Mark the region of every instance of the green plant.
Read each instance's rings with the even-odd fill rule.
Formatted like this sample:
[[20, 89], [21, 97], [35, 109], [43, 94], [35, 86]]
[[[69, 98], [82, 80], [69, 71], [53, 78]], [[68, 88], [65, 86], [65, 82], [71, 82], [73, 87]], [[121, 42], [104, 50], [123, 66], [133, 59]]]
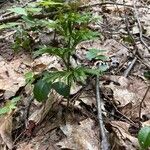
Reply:
[[150, 70], [144, 72], [144, 77], [149, 80], [150, 80]]
[[[47, 46], [40, 49], [35, 53], [36, 56], [45, 53], [59, 57], [63, 61], [64, 65], [64, 69], [61, 71], [57, 71], [59, 70], [49, 72], [44, 75], [42, 79], [35, 84], [34, 89], [34, 94], [36, 99], [40, 101], [46, 100], [50, 89], [54, 89], [55, 90], [60, 94], [62, 95], [69, 100], [70, 89], [73, 84], [77, 82], [82, 82], [83, 84], [89, 75], [96, 75], [101, 74], [104, 70], [105, 72], [106, 68], [102, 71], [101, 69], [91, 69], [90, 67], [86, 67], [82, 65], [73, 68], [70, 62], [71, 58], [71, 57], [74, 53], [75, 55], [77, 43], [78, 44], [83, 41], [97, 38], [99, 34], [99, 33], [91, 31], [88, 27], [88, 24], [92, 22], [95, 19], [91, 19], [92, 15], [89, 13], [81, 13], [83, 14], [73, 11], [67, 11], [67, 13], [59, 13], [53, 23], [49, 24], [49, 27], [53, 28], [57, 34], [57, 35], [61, 37], [63, 45], [64, 46], [58, 47], [52, 47], [54, 46], [47, 47]], [[106, 57], [102, 55], [103, 51], [98, 49], [94, 49], [88, 52], [87, 57], [99, 59], [104, 60], [106, 60]], [[91, 54], [93, 51], [94, 55]], [[46, 89], [45, 91], [44, 93], [44, 89]]]
[[[34, 53], [35, 56], [42, 55], [40, 54], [47, 53], [58, 57], [62, 60], [64, 67], [62, 71], [57, 70], [53, 71], [45, 72], [40, 76], [34, 86], [34, 90], [33, 90], [35, 98], [39, 101], [44, 101], [46, 100], [51, 89], [53, 89], [60, 94], [67, 98], [69, 103], [70, 89], [74, 83], [79, 82], [83, 84], [89, 75], [98, 75], [102, 73], [102, 72], [106, 70], [106, 66], [103, 66], [103, 69], [95, 69], [81, 65], [74, 68], [71, 64], [70, 60], [72, 56], [76, 53], [76, 47], [80, 42], [97, 38], [99, 35], [99, 33], [91, 30], [88, 28], [89, 23], [95, 22], [98, 18], [93, 18], [92, 14], [86, 12], [82, 13], [78, 12], [76, 7], [78, 6], [73, 3], [64, 3], [60, 0], [55, 1], [49, 0], [43, 0], [33, 4], [24, 8], [20, 8], [16, 7], [9, 10], [16, 13], [22, 15], [21, 24], [6, 25], [6, 27], [12, 26], [16, 29], [15, 42], [14, 48], [18, 50], [21, 46], [22, 49], [28, 49], [32, 52], [32, 46], [33, 40], [29, 33], [30, 31], [35, 32], [41, 32], [46, 29], [51, 29], [55, 32], [55, 36], [57, 36], [61, 38], [60, 46], [56, 45], [54, 46], [52, 45], [48, 47], [44, 46]], [[98, 59], [103, 61], [107, 58], [103, 54], [103, 50], [91, 49], [87, 54], [87, 59], [91, 60], [92, 59]], [[39, 19], [34, 16], [40, 12], [44, 12], [45, 13], [50, 12], [54, 9], [56, 12], [52, 19]], [[28, 74], [29, 78], [32, 77], [32, 74]], [[3, 25], [1, 28], [4, 29]]]
[[138, 134], [138, 138], [139, 142], [140, 145], [142, 150], [146, 150], [149, 146], [150, 148], [150, 126], [146, 126], [142, 128], [141, 129]]
[[0, 115], [4, 115], [4, 114], [12, 112], [15, 108], [16, 109], [17, 102], [20, 100], [20, 97], [16, 97], [11, 100], [8, 100], [5, 105], [1, 108], [0, 109]]

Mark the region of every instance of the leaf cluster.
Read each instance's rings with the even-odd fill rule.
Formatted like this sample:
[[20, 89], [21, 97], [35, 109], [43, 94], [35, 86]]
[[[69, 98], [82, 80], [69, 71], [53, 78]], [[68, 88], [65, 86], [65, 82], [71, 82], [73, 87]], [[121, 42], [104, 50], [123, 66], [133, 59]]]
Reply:
[[[62, 61], [65, 68], [61, 71], [56, 70], [45, 73], [34, 85], [34, 95], [37, 100], [42, 101], [46, 100], [51, 89], [55, 90], [60, 94], [66, 97], [68, 97], [70, 93], [70, 89], [73, 84], [77, 82], [81, 82], [82, 84], [86, 80], [89, 75], [97, 75], [102, 73], [106, 69], [100, 70], [102, 69], [91, 69], [90, 67], [86, 67], [82, 65], [75, 68], [72, 67], [70, 61], [72, 55], [76, 53], [76, 47], [80, 42], [97, 38], [100, 36], [98, 32], [93, 31], [89, 29], [89, 24], [97, 20], [90, 13], [86, 12], [78, 12], [75, 3], [71, 2], [65, 3], [61, 0], [41, 0], [41, 1], [33, 3], [24, 8], [16, 7], [9, 10], [22, 16], [21, 22], [12, 24], [7, 24], [0, 26], [0, 30], [1, 29], [12, 27], [16, 29], [14, 49], [18, 50], [20, 46], [23, 50], [24, 49], [32, 51], [32, 46], [33, 40], [29, 33], [30, 31], [35, 32], [42, 32], [45, 30], [50, 30], [54, 31], [56, 36], [61, 38], [61, 46], [47, 46], [43, 45], [39, 50], [34, 53], [36, 57], [45, 53], [59, 57]], [[87, 59], [91, 60], [94, 59], [98, 59], [103, 61], [107, 58], [102, 54], [103, 52], [102, 50], [92, 49], [87, 54]], [[46, 18], [44, 19], [38, 19], [34, 17], [35, 14], [51, 12], [56, 10], [56, 14], [51, 20]], [[32, 83], [33, 76], [32, 72], [27, 75], [27, 81]]]
[[9, 113], [15, 109], [16, 109], [17, 102], [20, 100], [20, 97], [16, 97], [11, 100], [8, 100], [5, 105], [1, 108], [0, 109], [0, 115], [5, 115], [3, 114]]

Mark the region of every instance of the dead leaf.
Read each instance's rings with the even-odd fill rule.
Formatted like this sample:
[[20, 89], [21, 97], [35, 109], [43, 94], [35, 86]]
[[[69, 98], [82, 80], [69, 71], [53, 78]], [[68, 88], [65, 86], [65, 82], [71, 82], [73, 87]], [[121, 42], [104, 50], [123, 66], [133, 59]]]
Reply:
[[62, 131], [67, 137], [61, 141], [56, 144], [59, 146], [61, 146], [61, 148], [83, 150], [98, 150], [99, 148], [99, 139], [97, 133], [99, 131], [94, 130], [94, 122], [92, 120], [88, 118], [89, 119], [84, 120], [80, 122], [80, 125], [72, 124], [67, 123], [67, 124], [60, 127]]
[[1, 116], [0, 119], [0, 134], [3, 140], [9, 149], [12, 149], [13, 148], [12, 133], [12, 114], [7, 114], [9, 115]]
[[60, 61], [57, 57], [48, 55], [49, 54], [43, 54], [42, 56], [34, 60], [33, 64], [32, 62], [32, 67], [35, 71], [40, 72], [44, 70], [44, 69], [48, 69], [55, 68], [59, 70], [63, 69], [62, 68], [59, 62]]
[[118, 85], [113, 84], [115, 83], [109, 83], [111, 84], [104, 86], [110, 88], [113, 90], [113, 96], [114, 100], [116, 103], [116, 105], [119, 101], [119, 107], [123, 107], [127, 105], [129, 103], [133, 103], [137, 101], [137, 98], [136, 93], [132, 92], [128, 87], [130, 82], [129, 81], [129, 80], [123, 77], [117, 76], [110, 76], [110, 78], [111, 80], [116, 82], [120, 84]]
[[43, 104], [41, 108], [33, 112], [33, 114], [31, 114], [31, 115], [28, 119], [28, 121], [33, 121], [36, 125], [42, 122], [44, 118], [45, 118], [47, 114], [50, 110], [52, 107], [54, 103], [59, 102], [57, 101], [61, 99], [59, 95], [58, 97], [58, 94], [54, 92], [51, 92], [49, 97], [45, 103]]
[[34, 145], [25, 143], [23, 143], [18, 146], [20, 147], [16, 149], [18, 150], [36, 150], [32, 147], [34, 147]]
[[130, 135], [129, 131], [128, 133], [129, 124], [121, 121], [112, 121], [111, 124], [113, 128], [113, 130], [119, 139], [119, 143], [120, 142], [122, 146], [124, 146], [126, 150], [135, 150], [139, 149], [140, 145], [139, 147], [138, 139]]
[[9, 99], [10, 97], [14, 96], [20, 87], [25, 85], [25, 80], [23, 76], [23, 75], [20, 74], [15, 71], [15, 69], [14, 69], [16, 64], [9, 64], [4, 61], [1, 61], [0, 64], [0, 77], [1, 75], [0, 82], [0, 88], [1, 90], [5, 90], [4, 95], [5, 99]]

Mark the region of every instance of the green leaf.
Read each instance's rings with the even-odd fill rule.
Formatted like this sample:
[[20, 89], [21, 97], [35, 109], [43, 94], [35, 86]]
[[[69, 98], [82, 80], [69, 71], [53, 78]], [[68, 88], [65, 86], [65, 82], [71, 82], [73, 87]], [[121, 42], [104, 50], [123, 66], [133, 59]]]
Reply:
[[89, 49], [89, 50], [86, 55], [86, 58], [89, 60], [91, 60], [95, 58], [95, 59], [99, 59], [105, 61], [103, 60], [107, 60], [107, 57], [101, 54], [107, 51], [103, 50], [95, 49]]
[[51, 0], [43, 0], [39, 2], [40, 5], [45, 7], [59, 5], [63, 5], [63, 3], [55, 2]]
[[37, 8], [31, 7], [27, 7], [26, 10], [27, 12], [32, 13], [38, 13], [43, 9], [41, 8]]
[[14, 109], [16, 108], [17, 103], [20, 99], [20, 97], [16, 97], [11, 100], [7, 101], [4, 107], [2, 108], [0, 108], [0, 115], [2, 115], [10, 112]]
[[86, 55], [86, 58], [91, 61], [91, 60], [97, 56], [98, 51], [94, 49], [95, 50], [92, 49], [88, 51]]
[[132, 44], [134, 42], [132, 37], [130, 36], [124, 36], [123, 38], [124, 42], [131, 43]]
[[34, 55], [35, 57], [40, 55], [44, 53], [48, 53], [55, 56], [60, 56], [58, 57], [63, 58], [63, 55], [71, 51], [70, 49], [66, 48], [62, 48], [48, 47], [44, 47], [40, 49], [34, 53]]
[[4, 106], [3, 108], [0, 108], [0, 115], [2, 115], [7, 113], [11, 110], [9, 108]]
[[9, 23], [0, 25], [0, 31], [2, 29], [11, 28], [21, 24], [22, 23], [16, 23], [12, 22], [14, 23]]
[[13, 98], [11, 101], [12, 102], [15, 104], [17, 104], [17, 102], [21, 99], [19, 95], [18, 97]]
[[146, 149], [146, 148], [150, 147], [150, 126], [146, 126], [142, 128], [141, 129], [138, 134], [138, 138], [140, 145], [142, 149]]
[[145, 72], [144, 73], [144, 77], [149, 80], [150, 80], [150, 70], [149, 70]]
[[72, 74], [72, 71], [64, 70], [62, 71], [56, 71], [50, 72], [43, 77], [45, 78], [43, 78], [45, 81], [53, 83], [54, 82], [57, 80], [58, 81], [59, 80], [60, 81], [64, 81], [62, 82], [67, 83], [68, 79], [68, 77], [69, 79]]
[[40, 80], [34, 85], [33, 94], [34, 92], [34, 97], [35, 97], [37, 101], [42, 102], [42, 101], [46, 101], [48, 97], [48, 95], [51, 89], [51, 83], [47, 83], [46, 81], [41, 79], [42, 80]]
[[7, 10], [10, 10], [12, 12], [17, 13], [15, 14], [23, 15], [27, 16], [28, 15], [26, 9], [21, 7], [15, 7]]
[[72, 80], [74, 80], [74, 82], [80, 81], [83, 82], [86, 80], [87, 76], [86, 73], [88, 72], [86, 72], [84, 67], [80, 66], [81, 67], [77, 67], [73, 69], [73, 73]]
[[30, 71], [30, 72], [25, 73], [24, 77], [25, 76], [26, 83], [27, 82], [28, 83], [32, 83], [34, 80], [34, 73]]
[[11, 100], [7, 103], [7, 108], [8, 106], [10, 111], [16, 108], [17, 103], [20, 99], [19, 95], [18, 97], [16, 97]]
[[56, 82], [52, 84], [52, 88], [56, 90], [56, 92], [65, 97], [68, 97], [70, 93], [70, 87], [64, 83], [62, 82]]
[[104, 61], [108, 60], [108, 56], [107, 58], [105, 55], [98, 55], [98, 57], [97, 55], [95, 59], [98, 60]]
[[100, 75], [101, 74], [101, 70], [99, 69], [95, 69], [85, 68], [85, 72], [88, 74], [93, 75]]
[[50, 72], [44, 76], [44, 80], [46, 80], [48, 82], [55, 82], [55, 80], [60, 80], [65, 76], [66, 72], [64, 71], [53, 71], [55, 72]]

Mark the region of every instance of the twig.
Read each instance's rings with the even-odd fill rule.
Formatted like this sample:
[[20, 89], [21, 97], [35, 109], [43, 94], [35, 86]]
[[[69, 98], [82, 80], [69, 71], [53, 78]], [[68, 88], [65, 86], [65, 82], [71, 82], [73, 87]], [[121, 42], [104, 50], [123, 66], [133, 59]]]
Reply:
[[128, 77], [129, 74], [137, 60], [137, 57], [135, 57], [132, 61], [128, 68], [127, 69], [126, 71], [125, 69], [124, 76], [124, 77]]
[[148, 68], [150, 69], [150, 67], [149, 62], [146, 62], [141, 55], [136, 43], [136, 42], [132, 34], [129, 29], [129, 24], [127, 16], [126, 11], [123, 11], [126, 13], [124, 14], [125, 20], [124, 21], [126, 26], [128, 35], [129, 35], [133, 42], [133, 46], [135, 50], [136, 50], [135, 55], [138, 59], [139, 60]]
[[13, 32], [9, 32], [7, 35], [3, 36], [0, 36], [0, 41], [1, 41], [7, 38], [8, 37], [9, 37], [16, 33], [16, 31], [11, 31]]
[[136, 18], [139, 30], [140, 37], [139, 37], [141, 42], [145, 47], [146, 48], [147, 48], [150, 53], [150, 49], [143, 39], [143, 36], [141, 23], [139, 19], [138, 12], [136, 7], [135, 0], [133, 0], [134, 12], [135, 12], [134, 15], [135, 13], [135, 18]]
[[34, 99], [34, 96], [31, 96], [28, 101], [28, 103], [26, 107], [25, 117], [25, 121], [27, 121], [29, 116], [30, 108], [32, 103]]
[[[0, 23], [4, 23], [17, 21], [17, 20], [21, 19], [22, 15], [13, 15], [15, 16], [11, 16], [0, 19]], [[43, 14], [39, 14], [33, 15], [33, 17], [38, 19], [47, 18], [53, 18], [55, 14], [56, 16], [57, 12], [51, 12], [49, 13]]]
[[[112, 2], [102, 2], [100, 3], [99, 1], [98, 3], [90, 4], [80, 6], [79, 9], [83, 9], [96, 6], [110, 5], [116, 5], [120, 6], [133, 8], [133, 6], [132, 5], [128, 5], [120, 3]], [[140, 5], [139, 7], [141, 7]]]
[[143, 97], [143, 98], [140, 103], [139, 116], [139, 127], [140, 129], [140, 125], [141, 115], [142, 105], [150, 89], [150, 85], [149, 85]]
[[99, 77], [97, 74], [96, 79], [96, 98], [97, 104], [98, 114], [98, 118], [100, 127], [100, 131], [101, 135], [100, 133], [102, 140], [101, 145], [101, 149], [104, 150], [109, 150], [110, 149], [110, 145], [108, 141], [106, 131], [103, 120], [102, 116], [101, 101], [99, 89]]
[[[116, 112], [120, 115], [122, 116], [120, 117], [116, 115], [111, 113], [110, 115], [115, 116], [115, 117], [121, 119], [119, 120], [124, 120], [122, 119], [123, 117], [125, 121], [128, 121], [131, 125], [135, 126], [135, 124], [131, 119], [126, 116], [121, 112], [119, 111], [117, 107], [112, 103], [114, 102], [111, 102]], [[109, 98], [108, 96], [107, 98]]]
[[0, 4], [0, 8], [2, 8], [4, 4], [5, 4], [9, 1], [7, 0], [6, 0], [2, 1], [2, 3]]

